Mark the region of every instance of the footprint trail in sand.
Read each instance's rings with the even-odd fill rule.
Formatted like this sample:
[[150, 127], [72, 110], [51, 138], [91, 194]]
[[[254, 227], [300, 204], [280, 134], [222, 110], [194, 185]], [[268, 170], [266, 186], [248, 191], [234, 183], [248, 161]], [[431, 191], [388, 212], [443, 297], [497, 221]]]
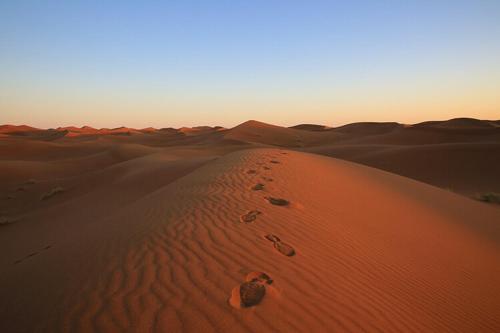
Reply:
[[263, 190], [265, 185], [261, 183], [259, 183], [255, 185], [252, 188], [252, 190], [257, 191]]
[[272, 284], [273, 280], [265, 273], [261, 272], [252, 272], [247, 275], [244, 282], [237, 287], [233, 288], [229, 302], [233, 307], [238, 308], [245, 308], [257, 305], [261, 302], [266, 294], [266, 286]]
[[288, 200], [280, 198], [269, 197], [265, 197], [266, 200], [273, 205], [280, 206], [288, 206], [290, 202]]
[[241, 222], [250, 223], [255, 221], [258, 215], [262, 214], [260, 211], [256, 210], [251, 210], [253, 211], [248, 211], [247, 213], [240, 216], [240, 220]]
[[294, 256], [296, 252], [295, 251], [293, 247], [281, 241], [280, 238], [272, 234], [269, 234], [265, 236], [266, 239], [272, 242], [276, 250], [277, 250], [282, 254], [286, 256]]

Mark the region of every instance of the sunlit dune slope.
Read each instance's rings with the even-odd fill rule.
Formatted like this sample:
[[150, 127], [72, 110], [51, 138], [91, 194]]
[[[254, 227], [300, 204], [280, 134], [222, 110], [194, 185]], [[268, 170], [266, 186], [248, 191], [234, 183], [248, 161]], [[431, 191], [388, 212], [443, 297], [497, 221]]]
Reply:
[[[374, 169], [322, 156], [277, 149], [253, 149], [235, 152], [207, 163], [190, 173], [162, 181], [123, 206], [106, 212], [105, 206], [110, 198], [98, 191], [55, 205], [48, 204], [23, 221], [3, 227], [0, 234], [0, 314], [0, 331], [11, 332], [115, 332], [119, 331], [210, 332], [296, 332], [359, 331], [408, 332], [439, 331], [498, 332], [500, 328], [500, 210], [431, 186]], [[136, 174], [155, 160], [148, 156], [122, 164], [119, 178], [109, 183], [155, 179], [157, 173]], [[249, 283], [259, 291], [251, 306], [242, 307], [244, 297], [235, 301], [239, 290], [248, 290]], [[244, 282], [262, 276], [261, 272], [268, 276], [260, 282]]]
[[286, 147], [301, 147], [319, 144], [329, 141], [331, 142], [334, 137], [335, 139], [335, 133], [326, 131], [315, 131], [303, 130], [272, 125], [252, 120], [250, 120], [239, 125], [229, 130], [225, 134], [225, 138], [240, 141], [259, 144]]

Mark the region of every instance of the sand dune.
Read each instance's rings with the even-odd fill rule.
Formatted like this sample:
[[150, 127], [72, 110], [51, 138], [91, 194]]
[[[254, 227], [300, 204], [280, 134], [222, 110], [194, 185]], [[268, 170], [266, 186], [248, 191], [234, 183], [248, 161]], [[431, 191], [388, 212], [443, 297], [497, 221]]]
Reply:
[[[43, 130], [25, 126], [4, 125], [0, 127], [0, 133], [3, 137], [0, 147], [0, 151], [11, 150], [16, 155], [19, 150], [32, 153], [28, 159], [45, 154], [48, 150], [68, 153], [72, 156], [80, 150], [108, 150], [113, 146], [129, 146], [128, 150], [134, 150], [133, 145], [147, 147], [203, 147], [223, 153], [248, 147], [286, 147], [341, 158], [392, 172], [469, 196], [475, 196], [479, 193], [488, 192], [500, 192], [500, 186], [492, 165], [498, 164], [497, 146], [500, 141], [500, 128], [497, 121], [466, 118], [458, 118], [445, 121], [433, 121], [410, 125], [404, 125], [393, 122], [377, 123], [371, 122], [355, 123], [333, 128], [324, 125], [304, 124], [286, 128], [255, 121], [248, 121], [230, 129], [206, 126], [156, 129], [148, 128], [139, 130], [123, 127], [112, 129], [96, 129], [86, 126], [79, 128], [70, 126], [53, 130]], [[42, 148], [41, 141], [55, 143]], [[23, 142], [29, 139], [32, 143]]]
[[39, 130], [39, 129], [25, 125], [10, 125], [6, 124], [8, 125], [0, 125], [0, 133], [5, 134], [12, 134], [33, 131]]
[[257, 144], [278, 146], [285, 147], [302, 147], [310, 144], [316, 140], [323, 138], [322, 133], [282, 127], [251, 120], [243, 123], [229, 130], [225, 134], [225, 138], [245, 142]]
[[301, 139], [300, 136], [301, 132], [295, 130], [272, 125], [252, 120], [250, 120], [239, 125], [233, 128], [225, 134], [225, 138], [254, 143], [269, 144], [273, 143], [276, 145], [291, 145], [300, 146]]
[[[28, 127], [3, 126], [0, 147], [0, 332], [304, 332], [447, 332], [498, 332], [500, 328], [500, 210], [497, 205], [483, 203], [404, 177], [361, 165], [366, 164], [468, 195], [500, 189], [495, 167], [500, 161], [499, 133], [494, 121], [457, 120], [404, 126], [396, 123], [357, 123], [334, 129], [311, 125], [287, 128], [250, 121], [231, 129], [204, 127], [153, 130], [72, 128], [45, 130]], [[337, 156], [357, 164], [320, 155]]]
[[320, 145], [306, 147], [302, 150], [344, 159], [378, 168], [421, 181], [469, 196], [474, 196], [478, 193], [489, 192], [500, 192], [499, 178], [492, 167], [500, 162], [498, 150], [500, 141], [500, 133], [499, 128], [494, 126], [493, 122], [461, 118], [440, 122], [430, 122], [409, 126], [403, 126], [396, 123], [361, 123], [348, 125], [334, 129], [345, 135], [332, 142], [326, 142]]
[[355, 123], [349, 124], [335, 128], [335, 131], [343, 133], [352, 134], [357, 135], [355, 136], [383, 134], [391, 132], [398, 129], [404, 128], [404, 125], [394, 122], [384, 122], [380, 123], [372, 122], [361, 122], [359, 123]]
[[[83, 194], [61, 193], [61, 201], [35, 210], [20, 222], [1, 227], [0, 238], [1, 291], [0, 330], [7, 332], [48, 332], [185, 331], [189, 332], [364, 331], [471, 331], [497, 332], [500, 328], [500, 224], [500, 210], [433, 187], [381, 171], [321, 156], [275, 149], [254, 149], [235, 152], [211, 161], [186, 175], [184, 166], [173, 170], [165, 155], [152, 154], [113, 166], [85, 181], [92, 183]], [[250, 211], [259, 211], [253, 219], [241, 222], [240, 217]], [[274, 203], [264, 198], [284, 199], [287, 204]], [[273, 281], [258, 280], [263, 272]], [[258, 192], [251, 188], [259, 183], [264, 185]], [[120, 202], [119, 192], [129, 198]], [[138, 190], [137, 184], [151, 183]]]
[[473, 128], [478, 129], [482, 129], [496, 127], [495, 121], [487, 121], [470, 118], [457, 118], [444, 121], [432, 121], [424, 122], [414, 125], [416, 127], [425, 127], [445, 129], [469, 129]]
[[302, 130], [313, 131], [324, 131], [329, 130], [332, 128], [324, 125], [308, 124], [301, 124], [290, 127], [290, 128]]
[[328, 145], [310, 148], [306, 149], [307, 151], [344, 159], [378, 168], [462, 194], [473, 197], [479, 193], [500, 192], [500, 179], [494, 165], [500, 165], [500, 143], [444, 143], [446, 144], [422, 145], [384, 145], [380, 144], [338, 145]]

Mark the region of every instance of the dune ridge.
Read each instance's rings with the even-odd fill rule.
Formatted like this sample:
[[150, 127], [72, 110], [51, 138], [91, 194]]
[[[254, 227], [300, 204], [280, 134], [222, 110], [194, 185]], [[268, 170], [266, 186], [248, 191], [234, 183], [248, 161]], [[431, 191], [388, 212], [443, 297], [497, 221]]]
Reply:
[[[499, 210], [430, 186], [374, 169], [317, 155], [274, 149], [254, 149], [238, 151], [214, 160], [113, 212], [83, 223], [66, 218], [66, 223], [50, 222], [59, 227], [50, 231], [51, 243], [38, 246], [38, 253], [15, 265], [15, 238], [23, 235], [22, 225], [11, 225], [9, 235], [0, 234], [2, 246], [10, 246], [11, 251], [1, 253], [2, 277], [2, 299], [17, 299], [17, 303], [1, 304], [0, 312], [11, 320], [0, 320], [0, 330], [12, 332], [40, 331], [44, 332], [189, 331], [218, 332], [333, 331], [356, 332], [362, 331], [407, 332], [436, 331], [499, 331], [500, 325], [497, 310], [500, 306], [500, 239]], [[259, 304], [245, 309], [235, 309], [229, 303], [232, 291], [250, 272], [264, 272], [274, 281]], [[264, 237], [271, 233], [295, 249], [295, 256], [284, 256]], [[242, 223], [239, 216], [250, 210], [261, 211], [251, 223]], [[266, 197], [284, 198], [290, 203], [286, 206], [276, 206], [267, 201]], [[257, 192], [250, 189], [257, 183], [265, 183], [265, 187]], [[48, 215], [57, 220], [57, 208]], [[45, 297], [33, 299], [33, 294]]]

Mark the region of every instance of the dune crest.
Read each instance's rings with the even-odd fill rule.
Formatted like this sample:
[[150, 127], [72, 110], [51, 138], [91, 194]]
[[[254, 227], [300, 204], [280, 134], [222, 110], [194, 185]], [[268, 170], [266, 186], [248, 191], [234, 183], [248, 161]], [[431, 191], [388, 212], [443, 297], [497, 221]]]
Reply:
[[[0, 243], [5, 250], [0, 253], [2, 299], [17, 299], [11, 304], [1, 303], [0, 313], [10, 319], [0, 321], [0, 330], [81, 332], [158, 331], [220, 332], [333, 331], [355, 332], [364, 331], [472, 331], [495, 332], [500, 329], [498, 310], [500, 306], [500, 210], [415, 181], [374, 169], [317, 155], [273, 149], [253, 149], [235, 152], [219, 158], [107, 215], [72, 224], [71, 212], [58, 222], [57, 208], [43, 212], [46, 233], [39, 233], [31, 250], [20, 251], [28, 245], [14, 241], [24, 236], [28, 223], [13, 224], [2, 228], [10, 234], [0, 234]], [[252, 272], [263, 272], [274, 281], [269, 287], [242, 278]], [[254, 223], [239, 223], [240, 215], [253, 209], [262, 212]], [[273, 182], [266, 183], [265, 191], [252, 191], [257, 176], [272, 177]], [[234, 308], [229, 300], [236, 285], [246, 307]], [[282, 198], [294, 204], [283, 208], [270, 204], [264, 197]], [[279, 246], [293, 244], [295, 256], [282, 255]], [[280, 167], [266, 170], [259, 166], [272, 159], [280, 161]], [[256, 175], [246, 174], [249, 167], [257, 167]], [[76, 199], [91, 205], [91, 196]], [[263, 235], [279, 243], [275, 249]]]

